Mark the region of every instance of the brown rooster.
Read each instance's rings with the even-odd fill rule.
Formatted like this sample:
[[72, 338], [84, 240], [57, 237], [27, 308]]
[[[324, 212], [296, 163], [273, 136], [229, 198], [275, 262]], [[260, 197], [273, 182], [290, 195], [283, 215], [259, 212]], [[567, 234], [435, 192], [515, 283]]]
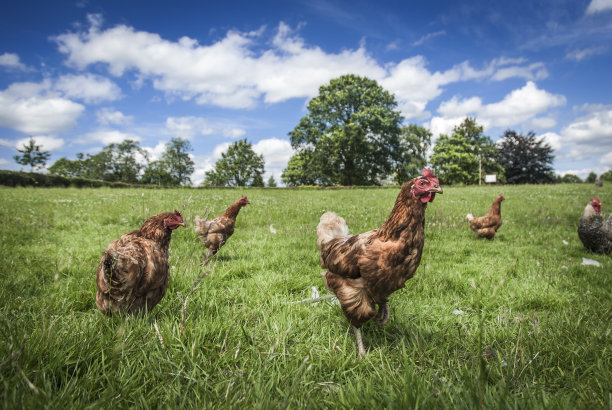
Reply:
[[578, 235], [585, 248], [593, 252], [607, 254], [612, 252], [612, 213], [604, 223], [601, 213], [601, 201], [597, 198], [592, 198], [585, 208], [580, 219], [578, 229]]
[[209, 250], [207, 255], [205, 255], [204, 262], [213, 255], [217, 253], [220, 248], [225, 244], [229, 237], [233, 234], [235, 225], [236, 218], [241, 208], [249, 204], [247, 197], [243, 196], [226, 209], [224, 213], [218, 217], [212, 220], [208, 220], [208, 215], [204, 214], [204, 219], [197, 215], [194, 220], [194, 224], [195, 230], [204, 246]]
[[[328, 270], [323, 275], [326, 286], [337, 296], [344, 314], [352, 326], [355, 335], [360, 358], [365, 355], [360, 329], [363, 324], [374, 317], [377, 324], [382, 326], [389, 318], [388, 297], [395, 291], [403, 287], [405, 282], [413, 276], [420, 262], [424, 241], [424, 225], [427, 203], [433, 201], [436, 193], [443, 193], [438, 181], [430, 169], [422, 169], [422, 176], [410, 180], [402, 187], [391, 213], [380, 228], [357, 235], [349, 235], [346, 221], [331, 211], [322, 215], [317, 230], [318, 239], [317, 243], [321, 257], [321, 266]], [[379, 305], [378, 314], [375, 306]]]
[[96, 305], [103, 314], [112, 314], [120, 311], [130, 313], [143, 313], [152, 310], [165, 294], [170, 274], [168, 262], [168, 252], [172, 231], [180, 226], [185, 226], [181, 214], [176, 211], [163, 213], [148, 218], [139, 229], [123, 235], [118, 239], [111, 242], [102, 257], [97, 270], [97, 286]]
[[466, 215], [471, 228], [476, 235], [481, 238], [493, 239], [497, 231], [502, 224], [501, 211], [501, 202], [505, 199], [503, 195], [499, 195], [493, 202], [487, 214], [479, 218], [475, 217], [470, 213]]

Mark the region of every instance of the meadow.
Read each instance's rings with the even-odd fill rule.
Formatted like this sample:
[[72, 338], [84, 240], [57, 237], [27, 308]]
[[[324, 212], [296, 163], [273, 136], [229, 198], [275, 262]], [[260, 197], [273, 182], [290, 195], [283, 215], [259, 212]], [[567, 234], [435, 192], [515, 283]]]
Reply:
[[[576, 234], [579, 216], [591, 196], [599, 196], [605, 215], [612, 211], [611, 185], [570, 184], [539, 186], [446, 187], [427, 208], [423, 258], [414, 278], [390, 297], [391, 318], [383, 328], [368, 322], [362, 329], [367, 356], [359, 360], [351, 327], [332, 298], [316, 303], [295, 303], [310, 298], [313, 285], [325, 296], [316, 244], [316, 226], [323, 211], [334, 210], [346, 219], [352, 234], [380, 227], [390, 211], [400, 188], [360, 189], [155, 189], [0, 188], [0, 405], [4, 408], [381, 408], [612, 408], [612, 256], [594, 255], [584, 249]], [[171, 244], [171, 280], [165, 297], [151, 313], [143, 316], [104, 316], [95, 308], [95, 269], [108, 242], [138, 227], [147, 216], [175, 209], [182, 211], [188, 226], [174, 232]], [[244, 193], [252, 203], [239, 213], [234, 235], [207, 267], [200, 266], [203, 250], [190, 222], [207, 207], [217, 216]], [[503, 225], [493, 241], [478, 240], [469, 229], [465, 216], [469, 211], [480, 217], [500, 192], [507, 198], [502, 205]], [[583, 266], [583, 257], [597, 260], [601, 266]]]

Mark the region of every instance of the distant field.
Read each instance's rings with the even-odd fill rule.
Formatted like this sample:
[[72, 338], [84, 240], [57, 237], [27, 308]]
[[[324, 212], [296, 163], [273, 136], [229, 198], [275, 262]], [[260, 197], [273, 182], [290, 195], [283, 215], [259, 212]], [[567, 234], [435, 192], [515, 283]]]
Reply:
[[[612, 408], [612, 256], [592, 255], [583, 248], [576, 233], [579, 216], [591, 196], [600, 197], [606, 217], [612, 210], [612, 186], [570, 185], [447, 188], [427, 208], [425, 250], [416, 276], [390, 298], [391, 318], [382, 329], [369, 322], [363, 329], [367, 357], [359, 361], [352, 332], [338, 305], [328, 301], [313, 304], [292, 302], [310, 298], [312, 285], [325, 295], [316, 245], [316, 226], [323, 211], [334, 210], [346, 219], [353, 234], [380, 227], [392, 207], [400, 188], [323, 190], [248, 189], [200, 190], [0, 188], [0, 364], [0, 405], [4, 408], [164, 407], [177, 408], [414, 408]], [[166, 296], [149, 316], [105, 318], [95, 309], [95, 269], [108, 242], [138, 227], [147, 216], [175, 209], [181, 210], [189, 226], [173, 233], [170, 262], [172, 275]], [[188, 298], [184, 329], [178, 292], [185, 297], [202, 269], [199, 265], [203, 249], [190, 223], [207, 206], [217, 215], [244, 193], [252, 203], [239, 214], [235, 233], [218, 255], [213, 271]], [[503, 225], [493, 241], [477, 240], [468, 227], [465, 214], [483, 215], [500, 192], [507, 197], [502, 206]], [[582, 266], [583, 256], [601, 262], [601, 267]]]

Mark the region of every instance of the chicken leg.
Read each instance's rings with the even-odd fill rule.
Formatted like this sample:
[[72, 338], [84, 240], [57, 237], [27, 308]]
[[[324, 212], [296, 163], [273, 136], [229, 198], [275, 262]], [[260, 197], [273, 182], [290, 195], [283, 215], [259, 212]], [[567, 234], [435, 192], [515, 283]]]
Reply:
[[358, 349], [358, 351], [360, 359], [364, 357], [366, 354], [366, 352], [363, 345], [362, 337], [360, 329], [354, 326], [352, 326], [355, 336]]
[[381, 304], [375, 318], [375, 323], [379, 326], [383, 326], [388, 320], [390, 316], [390, 312], [389, 307], [387, 303], [383, 303], [385, 304]]

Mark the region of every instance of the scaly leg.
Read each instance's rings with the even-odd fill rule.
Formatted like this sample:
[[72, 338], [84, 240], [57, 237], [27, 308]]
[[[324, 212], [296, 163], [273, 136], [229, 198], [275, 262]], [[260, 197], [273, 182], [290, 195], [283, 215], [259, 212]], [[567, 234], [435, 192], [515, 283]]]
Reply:
[[352, 326], [356, 339], [358, 349], [359, 357], [362, 358], [366, 355], [366, 352], [363, 345], [362, 337], [360, 329], [354, 326]]
[[381, 326], [385, 324], [388, 320], [390, 316], [390, 314], [389, 307], [387, 303], [381, 304], [375, 318], [375, 323], [379, 326]]

